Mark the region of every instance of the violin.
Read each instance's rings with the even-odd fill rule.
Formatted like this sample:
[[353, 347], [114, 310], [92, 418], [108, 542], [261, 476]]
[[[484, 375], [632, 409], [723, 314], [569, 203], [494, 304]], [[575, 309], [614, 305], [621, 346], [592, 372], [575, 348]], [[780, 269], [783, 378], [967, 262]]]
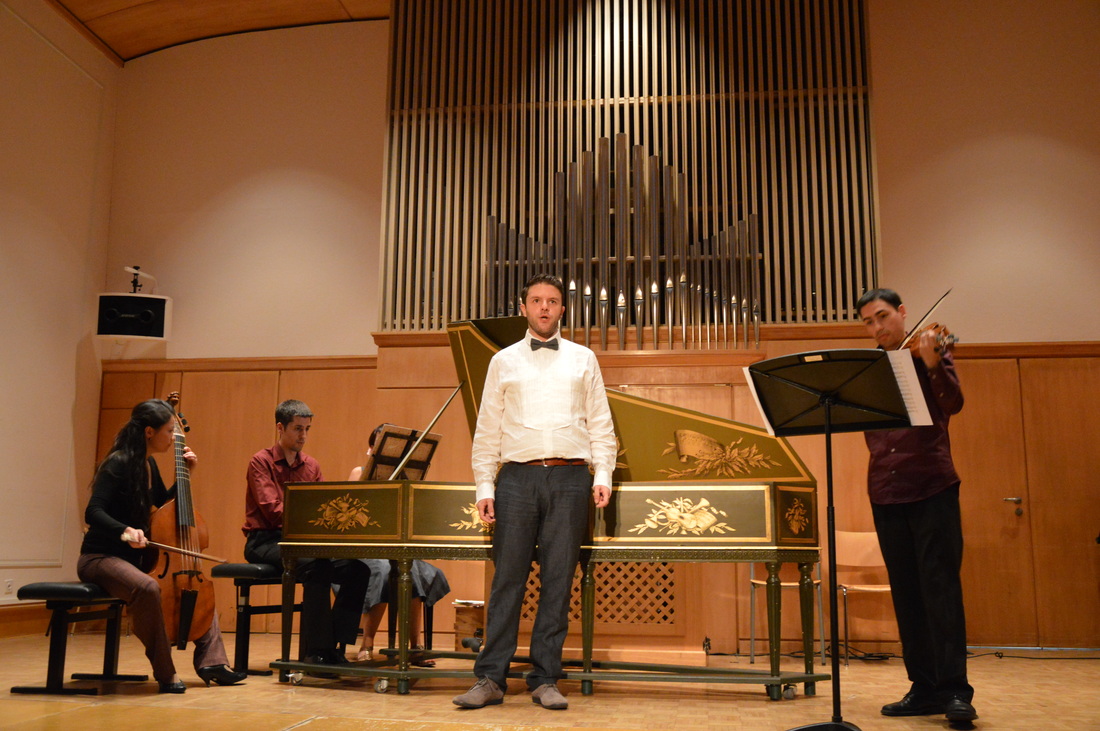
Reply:
[[914, 327], [912, 331], [906, 336], [898, 348], [900, 350], [908, 348], [915, 356], [919, 357], [921, 335], [926, 332], [932, 332], [936, 339], [934, 348], [936, 353], [941, 353], [952, 348], [954, 344], [958, 342], [958, 338], [949, 332], [945, 326], [935, 322], [927, 322], [933, 313], [952, 290], [948, 289], [922, 317]]
[[172, 392], [167, 400], [175, 412], [174, 439], [176, 482], [176, 496], [152, 512], [150, 523], [150, 551], [155, 551], [155, 563], [151, 572], [160, 584], [162, 609], [169, 641], [179, 649], [184, 649], [188, 640], [195, 641], [211, 628], [215, 613], [213, 582], [202, 573], [201, 558], [208, 558], [201, 553], [209, 544], [205, 522], [194, 509], [191, 493], [189, 469], [184, 458], [186, 423], [178, 412], [179, 392]]
[[915, 355], [919, 356], [921, 336], [926, 332], [932, 332], [935, 336], [935, 352], [940, 353], [952, 349], [958, 338], [948, 330], [946, 326], [933, 322], [916, 330], [908, 336], [903, 347], [907, 347]]

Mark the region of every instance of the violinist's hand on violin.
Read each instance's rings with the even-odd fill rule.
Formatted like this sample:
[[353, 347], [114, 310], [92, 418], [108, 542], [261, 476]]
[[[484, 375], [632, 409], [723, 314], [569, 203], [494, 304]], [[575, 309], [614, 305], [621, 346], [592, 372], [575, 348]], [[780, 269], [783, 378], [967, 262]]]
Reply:
[[189, 469], [194, 469], [197, 464], [198, 459], [196, 454], [191, 449], [189, 446], [184, 446], [183, 453], [183, 457]]
[[942, 349], [938, 339], [938, 334], [931, 329], [927, 329], [919, 334], [919, 343], [918, 352], [927, 369], [935, 368], [940, 362]]
[[147, 545], [147, 539], [142, 529], [127, 527], [121, 535], [121, 539], [129, 544], [133, 548], [145, 548]]

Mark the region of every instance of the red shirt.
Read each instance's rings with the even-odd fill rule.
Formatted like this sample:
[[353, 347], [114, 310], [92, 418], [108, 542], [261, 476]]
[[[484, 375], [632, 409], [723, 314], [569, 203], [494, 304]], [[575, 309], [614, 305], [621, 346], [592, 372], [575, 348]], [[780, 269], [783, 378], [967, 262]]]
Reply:
[[948, 428], [950, 416], [959, 412], [963, 405], [963, 396], [951, 355], [945, 352], [940, 363], [930, 372], [919, 357], [915, 357], [915, 368], [933, 421], [932, 425], [902, 429], [868, 431], [863, 434], [870, 451], [868, 474], [868, 491], [871, 502], [879, 505], [916, 502], [932, 496], [960, 482], [952, 460]]
[[324, 480], [318, 462], [310, 456], [300, 452], [294, 467], [287, 463], [283, 450], [278, 443], [272, 447], [259, 451], [251, 459], [247, 471], [247, 486], [245, 510], [245, 522], [242, 529], [246, 535], [252, 530], [281, 530], [283, 523], [284, 487], [289, 482], [316, 482]]

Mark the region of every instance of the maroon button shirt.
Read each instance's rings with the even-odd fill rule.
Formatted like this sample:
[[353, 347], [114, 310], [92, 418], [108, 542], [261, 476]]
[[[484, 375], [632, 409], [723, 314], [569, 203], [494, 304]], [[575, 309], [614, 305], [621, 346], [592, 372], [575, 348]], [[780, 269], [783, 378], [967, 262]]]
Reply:
[[245, 510], [245, 522], [242, 529], [246, 535], [252, 530], [275, 530], [283, 528], [284, 487], [289, 482], [318, 482], [324, 480], [318, 462], [310, 456], [300, 452], [296, 464], [292, 467], [287, 463], [283, 450], [278, 443], [270, 448], [259, 451], [251, 459], [247, 472], [247, 486]]
[[915, 368], [933, 421], [932, 425], [902, 429], [869, 431], [864, 433], [870, 456], [868, 472], [868, 494], [873, 504], [893, 504], [914, 502], [928, 498], [960, 482], [952, 460], [948, 430], [950, 416], [959, 412], [963, 405], [963, 396], [951, 355], [945, 352], [940, 363], [930, 371], [919, 357], [915, 357]]

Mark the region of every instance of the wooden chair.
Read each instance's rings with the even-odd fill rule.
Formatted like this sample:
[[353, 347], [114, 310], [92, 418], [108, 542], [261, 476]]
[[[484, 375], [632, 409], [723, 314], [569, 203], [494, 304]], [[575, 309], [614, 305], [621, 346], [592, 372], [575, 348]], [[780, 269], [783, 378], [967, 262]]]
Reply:
[[[840, 569], [882, 569], [884, 574], [885, 565], [878, 543], [877, 534], [873, 531], [846, 531], [836, 530], [835, 534], [838, 575]], [[837, 588], [843, 597], [845, 665], [849, 664], [849, 639], [848, 594], [857, 592], [872, 593], [890, 593], [889, 583], [859, 583], [841, 582], [838, 577]]]

